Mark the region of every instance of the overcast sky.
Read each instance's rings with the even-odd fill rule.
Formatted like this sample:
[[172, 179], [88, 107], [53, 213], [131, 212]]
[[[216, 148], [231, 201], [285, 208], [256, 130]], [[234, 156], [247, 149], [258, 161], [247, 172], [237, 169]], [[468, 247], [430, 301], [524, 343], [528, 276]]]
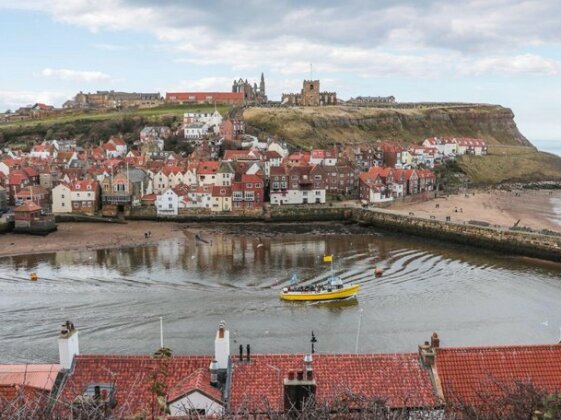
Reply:
[[224, 1], [154, 0], [0, 0], [0, 32], [2, 59], [0, 67], [0, 110], [11, 109], [38, 101], [58, 105], [78, 92], [110, 89], [130, 91], [221, 90], [230, 91], [233, 79], [241, 77], [258, 82], [261, 72], [265, 73], [268, 97], [279, 101], [281, 93], [298, 91], [304, 78], [310, 78], [310, 62], [313, 66], [313, 77], [321, 79], [321, 90], [336, 91], [341, 99], [359, 95], [394, 95], [398, 101], [460, 101], [496, 103], [513, 108], [520, 130], [531, 140], [561, 139], [561, 0], [473, 0], [451, 1], [415, 0], [349, 0], [343, 1], [267, 0]]

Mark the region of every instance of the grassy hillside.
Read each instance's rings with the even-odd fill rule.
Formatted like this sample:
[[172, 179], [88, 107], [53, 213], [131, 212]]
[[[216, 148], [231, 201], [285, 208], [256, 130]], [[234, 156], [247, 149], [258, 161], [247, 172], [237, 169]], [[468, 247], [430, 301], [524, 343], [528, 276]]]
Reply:
[[471, 182], [476, 185], [495, 184], [503, 182], [529, 182], [534, 181], [557, 180], [561, 181], [561, 157], [551, 154], [538, 151], [534, 148], [526, 147], [500, 147], [490, 147], [488, 156], [462, 156], [458, 158], [458, 165], [468, 176]]
[[[13, 147], [28, 148], [31, 144], [45, 139], [70, 138], [77, 138], [80, 143], [98, 143], [106, 140], [113, 134], [123, 134], [126, 140], [131, 142], [138, 139], [139, 132], [146, 125], [167, 125], [173, 128], [178, 127], [185, 112], [194, 111], [210, 112], [214, 110], [214, 105], [200, 105], [170, 106], [166, 105], [158, 108], [103, 112], [81, 112], [41, 119], [18, 122], [7, 124], [0, 124], [0, 143], [9, 144]], [[231, 106], [217, 106], [218, 111], [225, 116], [231, 110]]]
[[[156, 120], [161, 117], [169, 116], [182, 117], [185, 112], [194, 111], [208, 112], [214, 110], [214, 105], [164, 105], [156, 108], [138, 109], [132, 109], [119, 111], [115, 110], [109, 111], [81, 111], [39, 119], [0, 124], [0, 131], [10, 128], [26, 128], [40, 125], [47, 126], [70, 123], [78, 121], [95, 121], [116, 120], [128, 117], [142, 117]], [[222, 106], [217, 106], [217, 110], [223, 115], [227, 114], [231, 110], [230, 106]]]
[[243, 115], [251, 131], [258, 135], [277, 135], [284, 138], [290, 143], [304, 148], [322, 146], [334, 143], [352, 143], [373, 141], [379, 139], [404, 143], [419, 142], [430, 136], [479, 137], [491, 144], [520, 145], [530, 146], [528, 140], [517, 130], [512, 110], [496, 105], [461, 104], [456, 105], [422, 104], [396, 104], [395, 106], [365, 107], [339, 106], [334, 107], [248, 108], [244, 110]]

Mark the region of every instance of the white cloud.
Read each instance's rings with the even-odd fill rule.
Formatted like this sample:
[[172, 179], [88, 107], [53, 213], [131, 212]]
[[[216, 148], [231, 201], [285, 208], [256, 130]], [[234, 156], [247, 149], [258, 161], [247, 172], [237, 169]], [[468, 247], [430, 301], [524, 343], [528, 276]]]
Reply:
[[474, 75], [478, 76], [490, 74], [503, 75], [520, 75], [557, 76], [561, 74], [561, 61], [545, 58], [537, 55], [529, 54], [522, 54], [524, 55], [490, 57], [482, 58], [471, 63], [464, 63], [460, 69], [461, 73], [468, 75]]
[[107, 80], [111, 79], [109, 75], [102, 72], [96, 71], [86, 71], [66, 69], [60, 69], [44, 68], [40, 73], [41, 76], [50, 78], [54, 78], [64, 80], [69, 80], [83, 82], [94, 82]]
[[234, 77], [206, 77], [196, 80], [186, 80], [182, 81], [175, 85], [169, 90], [182, 91], [215, 91], [213, 90], [222, 91], [230, 91]]
[[0, 91], [0, 112], [9, 109], [13, 111], [19, 107], [34, 104], [38, 102], [52, 105], [59, 106], [72, 95], [68, 92], [52, 91]]

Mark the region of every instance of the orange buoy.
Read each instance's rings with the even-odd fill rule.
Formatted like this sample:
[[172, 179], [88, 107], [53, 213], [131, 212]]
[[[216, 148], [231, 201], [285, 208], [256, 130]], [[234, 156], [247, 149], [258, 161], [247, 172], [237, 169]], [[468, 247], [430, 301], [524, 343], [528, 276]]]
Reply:
[[380, 277], [383, 273], [383, 269], [379, 267], [376, 267], [375, 270], [375, 275], [376, 277]]
[[38, 280], [38, 276], [36, 272], [32, 272], [30, 275], [30, 280], [32, 281], [36, 281]]

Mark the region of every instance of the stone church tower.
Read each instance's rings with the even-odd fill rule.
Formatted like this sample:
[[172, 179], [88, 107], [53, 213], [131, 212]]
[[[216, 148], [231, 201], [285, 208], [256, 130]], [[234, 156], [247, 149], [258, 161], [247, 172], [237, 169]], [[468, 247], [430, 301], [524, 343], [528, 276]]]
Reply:
[[302, 95], [302, 106], [320, 106], [320, 80], [304, 80], [303, 84]]

